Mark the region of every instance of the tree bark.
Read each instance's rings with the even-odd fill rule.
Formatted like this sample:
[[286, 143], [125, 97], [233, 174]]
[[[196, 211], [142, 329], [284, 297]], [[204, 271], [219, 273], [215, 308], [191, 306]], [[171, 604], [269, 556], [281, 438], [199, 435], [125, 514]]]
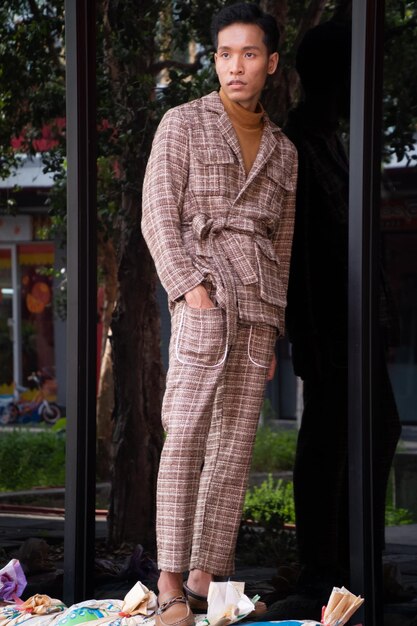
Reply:
[[[153, 547], [155, 540], [155, 499], [157, 472], [162, 441], [162, 430], [160, 419], [162, 388], [162, 370], [160, 352], [160, 336], [159, 313], [156, 298], [156, 276], [153, 264], [139, 228], [138, 217], [133, 229], [127, 220], [123, 226], [118, 273], [119, 283], [119, 297], [112, 324], [112, 345], [115, 397], [112, 481], [108, 539], [111, 544], [119, 545], [123, 542], [139, 542], [148, 549]], [[123, 200], [125, 212], [132, 217], [137, 211], [136, 199], [125, 194]]]

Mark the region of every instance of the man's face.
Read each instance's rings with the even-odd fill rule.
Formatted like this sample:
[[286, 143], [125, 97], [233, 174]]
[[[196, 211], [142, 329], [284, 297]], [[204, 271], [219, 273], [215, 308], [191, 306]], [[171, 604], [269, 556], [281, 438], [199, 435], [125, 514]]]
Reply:
[[264, 86], [268, 74], [274, 74], [278, 63], [278, 53], [269, 54], [263, 39], [265, 34], [260, 27], [253, 24], [235, 23], [222, 29], [218, 34], [218, 46], [214, 57], [216, 70], [222, 89], [229, 98], [249, 110], [254, 111]]

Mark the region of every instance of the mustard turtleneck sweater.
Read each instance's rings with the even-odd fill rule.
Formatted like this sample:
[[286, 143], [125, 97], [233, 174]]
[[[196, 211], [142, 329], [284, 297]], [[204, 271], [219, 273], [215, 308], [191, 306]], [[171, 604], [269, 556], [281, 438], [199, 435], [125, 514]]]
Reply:
[[234, 102], [228, 98], [221, 88], [219, 94], [223, 104], [238, 138], [242, 154], [246, 175], [248, 175], [256, 158], [260, 144], [264, 125], [263, 123], [264, 109], [259, 102], [255, 112], [249, 111], [239, 104]]

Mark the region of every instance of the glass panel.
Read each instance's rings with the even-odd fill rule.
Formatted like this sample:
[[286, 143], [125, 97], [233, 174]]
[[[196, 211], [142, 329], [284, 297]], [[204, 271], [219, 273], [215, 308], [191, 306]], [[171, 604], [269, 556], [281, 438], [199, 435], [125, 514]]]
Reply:
[[[417, 425], [417, 256], [415, 252], [417, 244], [416, 232], [409, 231], [403, 219], [397, 217], [392, 220], [392, 205], [384, 210], [384, 223], [385, 231], [383, 237], [387, 267], [400, 320], [400, 330], [398, 339], [395, 346], [390, 352], [389, 369], [391, 379], [401, 420], [404, 424]], [[386, 168], [385, 173], [386, 180], [393, 176], [392, 168]], [[409, 170], [410, 178], [417, 175], [417, 171]]]
[[382, 190], [382, 247], [384, 267], [391, 290], [397, 321], [393, 336], [389, 337], [388, 370], [402, 427], [400, 440], [394, 457], [387, 496], [386, 514], [385, 589], [386, 613], [415, 613], [415, 592], [417, 564], [415, 544], [417, 517], [417, 465], [416, 461], [417, 445], [417, 220], [416, 113], [417, 108], [416, 57], [416, 13], [415, 2], [388, 2], [386, 8], [384, 96], [384, 144]]

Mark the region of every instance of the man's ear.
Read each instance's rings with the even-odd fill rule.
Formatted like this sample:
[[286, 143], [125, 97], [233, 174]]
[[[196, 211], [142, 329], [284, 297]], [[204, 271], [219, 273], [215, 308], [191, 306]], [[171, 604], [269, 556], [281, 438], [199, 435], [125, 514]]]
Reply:
[[217, 58], [218, 56], [216, 51], [213, 55], [214, 63], [218, 62], [217, 61]]
[[275, 72], [278, 65], [279, 60], [279, 56], [278, 52], [275, 52], [269, 55], [268, 64], [268, 74], [272, 75]]

